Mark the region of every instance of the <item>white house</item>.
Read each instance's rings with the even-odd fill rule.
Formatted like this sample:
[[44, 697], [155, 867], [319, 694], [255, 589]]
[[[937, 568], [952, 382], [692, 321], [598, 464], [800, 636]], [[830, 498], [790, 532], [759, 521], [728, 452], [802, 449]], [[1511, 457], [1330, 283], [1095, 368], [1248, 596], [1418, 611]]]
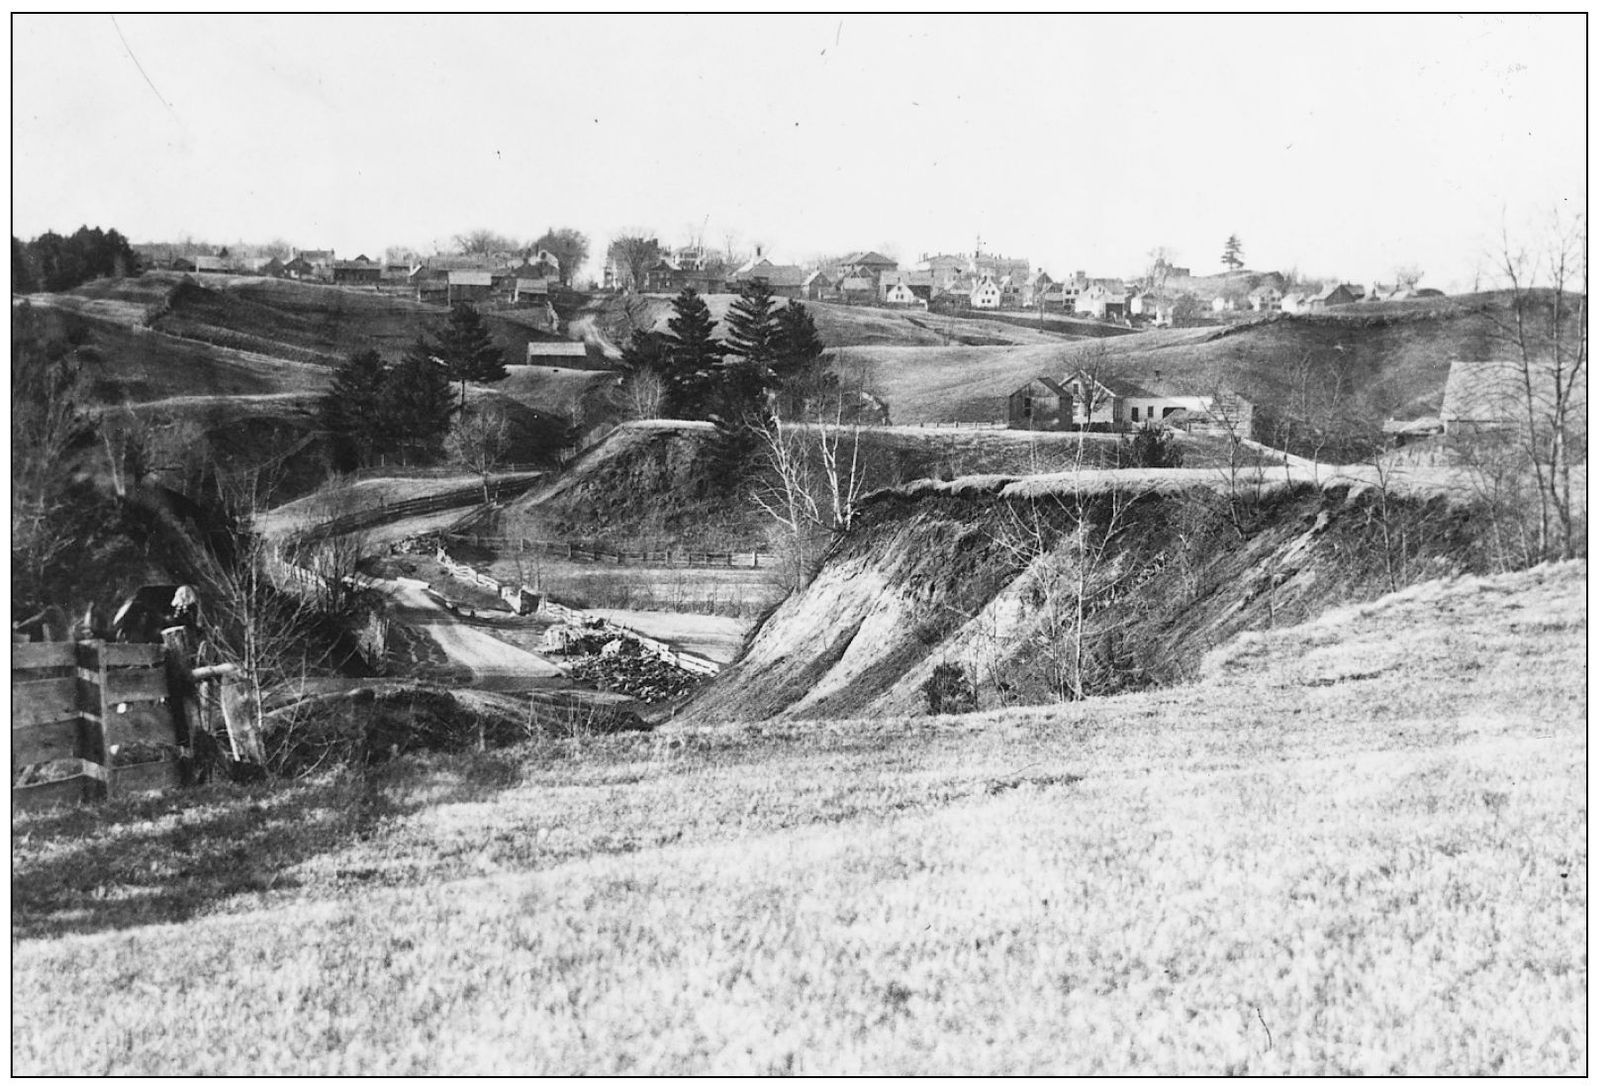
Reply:
[[918, 296], [912, 289], [911, 285], [905, 282], [903, 277], [899, 277], [893, 284], [887, 286], [884, 300], [886, 304], [900, 306], [926, 306], [926, 300]]
[[971, 306], [978, 309], [1000, 309], [1002, 293], [1000, 288], [992, 276], [986, 274], [974, 284], [969, 297]]
[[1099, 318], [1111, 316], [1123, 317], [1128, 309], [1128, 294], [1121, 286], [1100, 282], [1092, 282], [1075, 297], [1073, 307], [1075, 312]]

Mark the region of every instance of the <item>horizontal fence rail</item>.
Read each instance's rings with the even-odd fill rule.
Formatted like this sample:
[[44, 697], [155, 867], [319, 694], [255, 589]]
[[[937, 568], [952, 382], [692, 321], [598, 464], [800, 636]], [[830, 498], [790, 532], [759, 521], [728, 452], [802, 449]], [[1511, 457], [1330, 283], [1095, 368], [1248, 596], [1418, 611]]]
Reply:
[[449, 540], [467, 545], [556, 558], [579, 563], [615, 565], [647, 565], [672, 568], [713, 568], [762, 569], [775, 566], [780, 559], [775, 554], [759, 551], [719, 552], [670, 549], [634, 550], [614, 550], [567, 542], [468, 532], [453, 532], [446, 535]]
[[568, 626], [601, 631], [635, 641], [646, 651], [664, 662], [695, 674], [708, 677], [719, 673], [720, 665], [698, 656], [679, 651], [670, 645], [628, 627], [601, 619], [548, 600], [526, 585], [505, 585], [465, 564], [455, 561], [443, 548], [439, 548], [435, 559], [456, 578], [497, 592], [516, 614], [524, 614], [532, 610], [532, 602], [536, 600], [534, 610], [538, 616], [556, 620]]
[[[34, 810], [58, 804], [174, 787], [183, 782], [183, 758], [188, 757], [188, 728], [173, 693], [163, 645], [92, 642], [15, 643], [12, 647], [12, 760], [14, 772], [46, 763], [77, 763], [64, 777], [36, 783], [19, 783], [13, 777], [13, 810]], [[120, 752], [154, 752], [155, 758], [120, 765]]]
[[485, 489], [479, 484], [424, 497], [395, 502], [383, 502], [376, 506], [340, 516], [295, 532], [300, 537], [306, 539], [322, 539], [349, 533], [399, 520], [481, 504], [485, 502], [489, 493], [491, 502], [501, 502], [522, 494], [543, 477], [543, 472], [502, 480]]

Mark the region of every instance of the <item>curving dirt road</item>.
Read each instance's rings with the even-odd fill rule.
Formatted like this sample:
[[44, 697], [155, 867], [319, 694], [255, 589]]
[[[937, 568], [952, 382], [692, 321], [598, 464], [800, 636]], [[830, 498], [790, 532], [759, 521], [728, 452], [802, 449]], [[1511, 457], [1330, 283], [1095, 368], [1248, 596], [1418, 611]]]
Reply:
[[379, 586], [390, 593], [399, 605], [399, 618], [427, 633], [455, 663], [470, 668], [476, 689], [517, 690], [565, 677], [565, 670], [545, 658], [511, 645], [459, 620], [444, 610], [426, 594], [426, 582], [409, 579], [378, 581]]

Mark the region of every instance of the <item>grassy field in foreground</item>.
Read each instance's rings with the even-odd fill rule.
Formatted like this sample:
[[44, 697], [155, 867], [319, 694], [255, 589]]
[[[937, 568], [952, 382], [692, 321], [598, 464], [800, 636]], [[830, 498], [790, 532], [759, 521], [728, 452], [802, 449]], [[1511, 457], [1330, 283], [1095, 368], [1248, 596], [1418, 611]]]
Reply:
[[1586, 570], [1580, 565], [1422, 587], [1221, 649], [1194, 686], [1067, 706], [942, 718], [682, 730], [398, 761], [374, 772], [238, 790], [219, 788], [13, 820], [13, 1073], [758, 1073], [1584, 1073], [1586, 1069]]

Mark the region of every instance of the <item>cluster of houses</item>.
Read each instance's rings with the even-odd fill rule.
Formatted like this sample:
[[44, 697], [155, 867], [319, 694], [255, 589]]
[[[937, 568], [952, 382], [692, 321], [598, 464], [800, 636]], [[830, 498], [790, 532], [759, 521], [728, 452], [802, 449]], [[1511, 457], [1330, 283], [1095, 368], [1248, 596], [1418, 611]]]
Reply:
[[[927, 254], [909, 268], [876, 251], [864, 251], [816, 268], [774, 263], [757, 251], [749, 261], [733, 268], [711, 257], [701, 246], [692, 245], [664, 253], [646, 273], [642, 289], [649, 293], [676, 293], [689, 286], [701, 293], [737, 292], [750, 280], [764, 280], [776, 296], [843, 303], [924, 309], [1023, 310], [1064, 313], [1097, 320], [1165, 325], [1210, 312], [1223, 317], [1238, 312], [1308, 314], [1339, 304], [1430, 296], [1440, 292], [1395, 286], [1330, 283], [1310, 291], [1293, 290], [1281, 274], [1248, 275], [1227, 283], [1221, 276], [1190, 281], [1190, 268], [1162, 265], [1144, 280], [1089, 276], [1082, 270], [1058, 279], [1024, 259], [983, 252]], [[625, 275], [613, 263], [605, 268], [604, 289], [625, 289]]]
[[1014, 429], [1056, 431], [1130, 432], [1144, 428], [1166, 426], [1181, 430], [1219, 433], [1232, 432], [1243, 438], [1251, 436], [1253, 404], [1231, 391], [1205, 395], [1178, 387], [1157, 372], [1146, 386], [1114, 376], [1079, 371], [1063, 377], [1040, 376], [1010, 393], [1007, 399], [1007, 427]]

